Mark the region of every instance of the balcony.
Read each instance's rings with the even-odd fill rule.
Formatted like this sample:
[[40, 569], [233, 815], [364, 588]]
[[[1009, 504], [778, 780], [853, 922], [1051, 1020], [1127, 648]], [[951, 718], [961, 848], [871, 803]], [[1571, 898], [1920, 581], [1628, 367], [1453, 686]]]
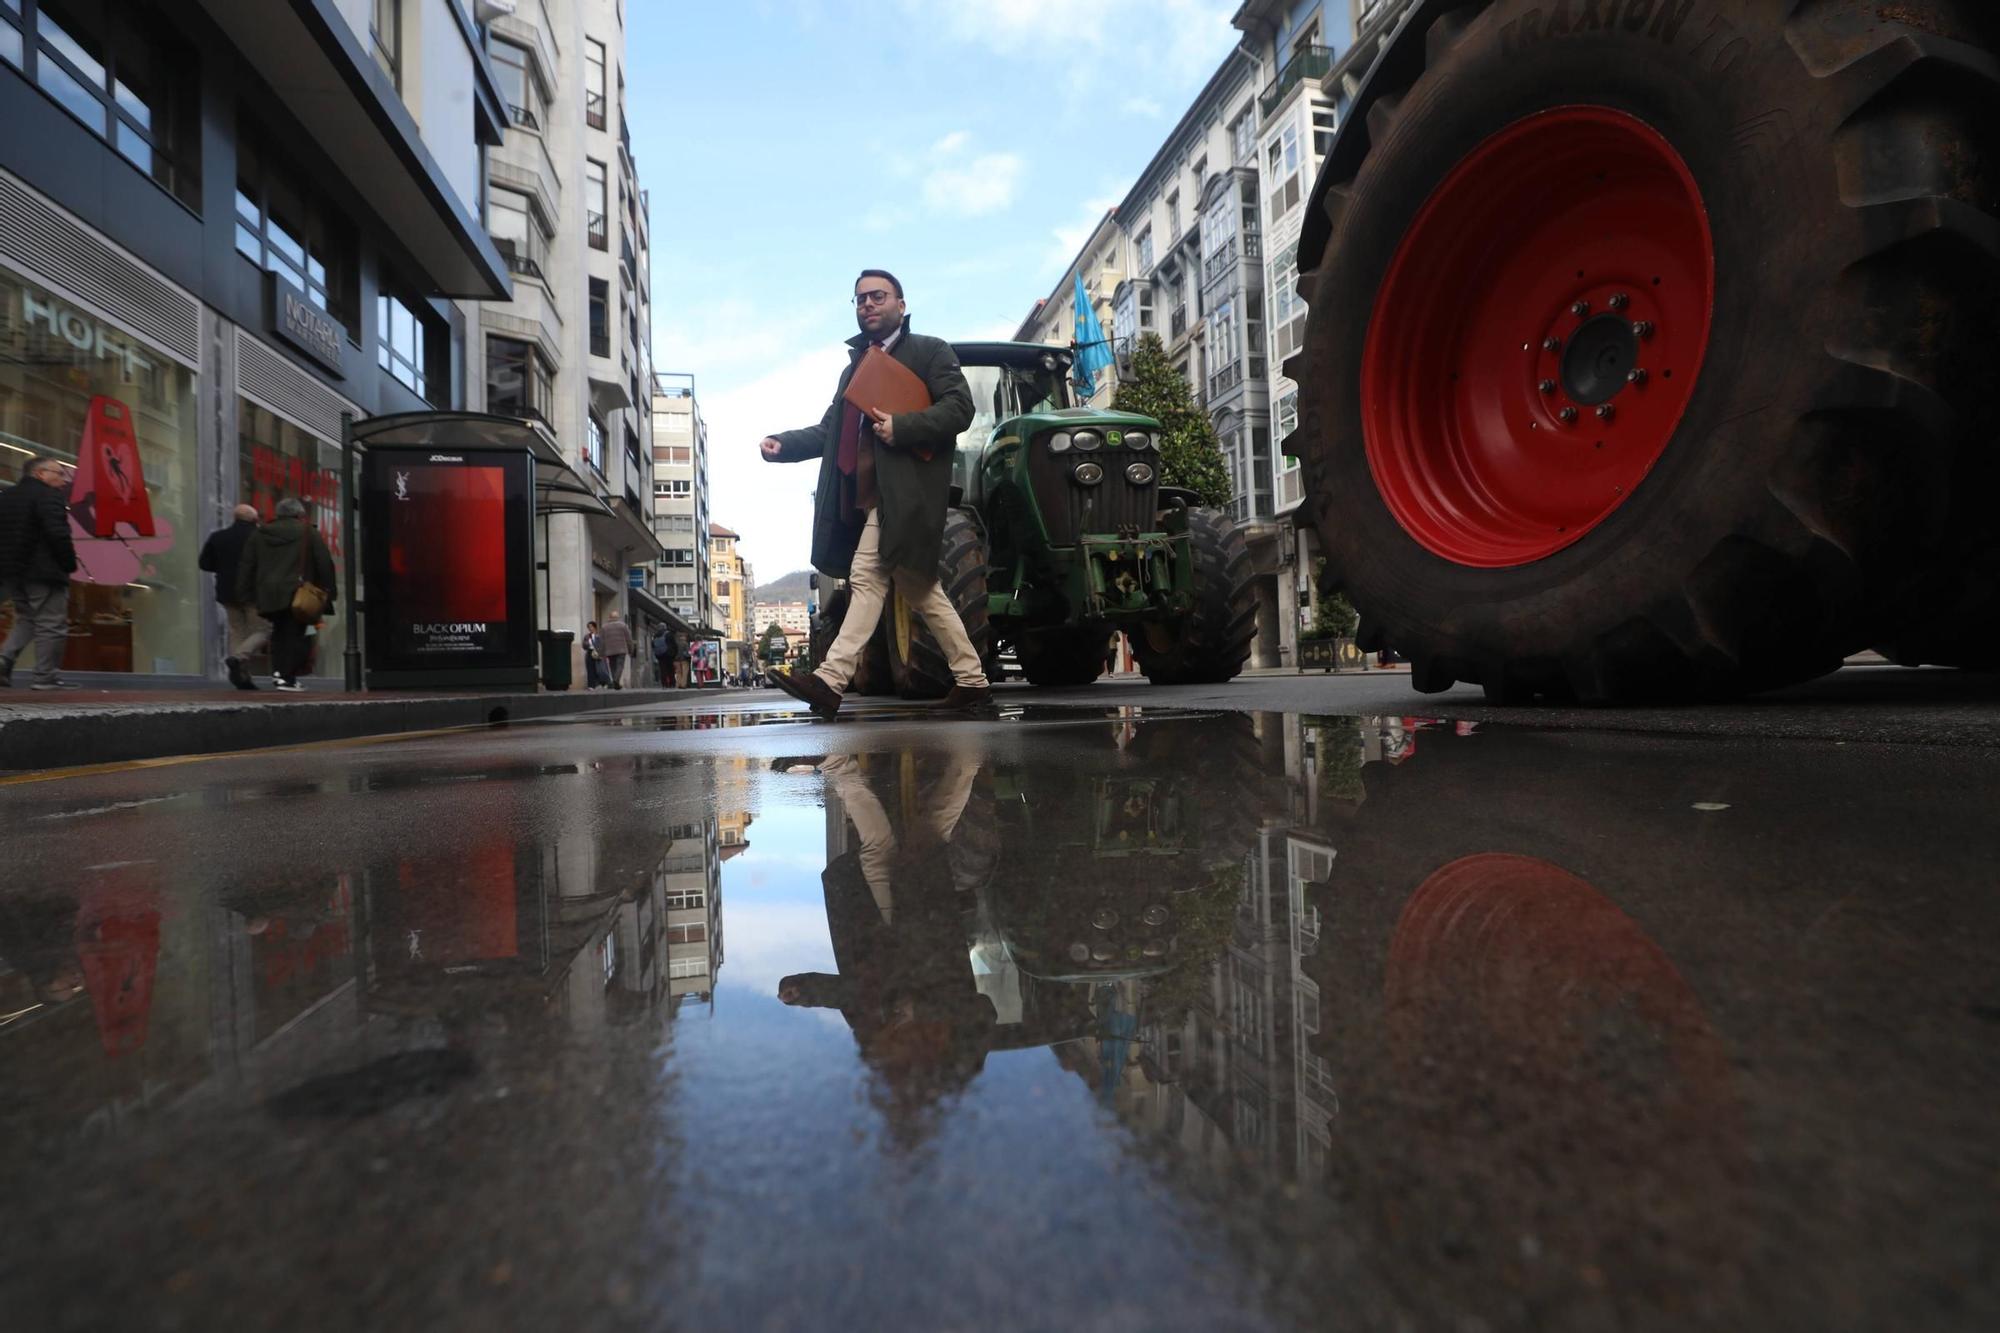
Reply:
[[542, 130], [541, 121], [535, 110], [530, 107], [509, 103], [508, 107], [511, 121], [515, 126], [525, 128], [538, 133]]
[[1213, 400], [1218, 399], [1223, 393], [1235, 387], [1243, 378], [1243, 366], [1240, 361], [1230, 363], [1208, 377], [1208, 399]]
[[1170, 320], [1170, 340], [1177, 340], [1184, 336], [1188, 330], [1187, 307], [1184, 305], [1174, 307], [1171, 313]]
[[1268, 119], [1291, 92], [1305, 79], [1319, 79], [1332, 68], [1334, 53], [1329, 47], [1311, 46], [1299, 50], [1280, 70], [1274, 81], [1266, 87], [1259, 100], [1261, 118]]
[[512, 273], [546, 281], [547, 245], [536, 228], [530, 223], [526, 236], [521, 238], [494, 237], [494, 243]]
[[587, 238], [591, 248], [608, 251], [608, 219], [605, 213], [594, 211], [587, 211]]
[[603, 130], [606, 126], [606, 98], [602, 92], [587, 92], [585, 99], [586, 124], [592, 129]]

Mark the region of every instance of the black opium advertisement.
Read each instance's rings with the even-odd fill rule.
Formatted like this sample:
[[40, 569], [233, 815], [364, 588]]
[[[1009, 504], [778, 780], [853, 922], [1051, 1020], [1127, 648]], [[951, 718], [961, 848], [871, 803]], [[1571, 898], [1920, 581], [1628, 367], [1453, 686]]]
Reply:
[[373, 560], [369, 574], [370, 644], [372, 665], [394, 669], [502, 666], [532, 662], [531, 537], [528, 515], [532, 462], [525, 454], [430, 449], [371, 452], [368, 458]]

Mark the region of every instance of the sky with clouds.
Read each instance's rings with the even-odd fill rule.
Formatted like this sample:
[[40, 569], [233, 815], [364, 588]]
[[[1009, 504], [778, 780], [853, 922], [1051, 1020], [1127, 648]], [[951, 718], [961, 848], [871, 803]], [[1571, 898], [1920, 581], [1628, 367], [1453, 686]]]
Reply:
[[627, 98], [641, 181], [651, 200], [655, 368], [693, 373], [711, 439], [711, 518], [743, 534], [742, 550], [762, 582], [807, 565], [814, 467], [762, 463], [755, 446], [765, 434], [817, 422], [830, 399], [854, 325], [848, 294], [861, 267], [888, 267], [904, 282], [914, 329], [954, 339], [1007, 337], [1048, 292], [1104, 210], [1120, 200], [1207, 78], [1240, 37], [1227, 22], [1238, 0], [747, 0], [711, 7], [645, 0], [628, 7]]

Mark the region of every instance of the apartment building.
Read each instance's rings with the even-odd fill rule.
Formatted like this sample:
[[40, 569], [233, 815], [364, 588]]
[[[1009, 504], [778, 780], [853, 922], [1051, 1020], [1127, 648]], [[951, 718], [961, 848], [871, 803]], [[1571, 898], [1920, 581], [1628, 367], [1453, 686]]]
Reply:
[[678, 615], [703, 630], [712, 622], [709, 550], [709, 496], [706, 430], [692, 374], [665, 372], [654, 374], [651, 399], [654, 427], [652, 516], [661, 548], [656, 577], [660, 597]]
[[[1109, 338], [1114, 320], [1113, 297], [1127, 276], [1128, 245], [1119, 225], [1116, 209], [1107, 210], [1046, 298], [1041, 299], [1013, 336], [1018, 341], [1068, 346], [1075, 339], [1077, 314], [1075, 294], [1079, 275], [1094, 313]], [[1109, 409], [1118, 384], [1115, 374], [1096, 375], [1091, 395], [1078, 395], [1078, 405]]]
[[738, 552], [739, 533], [719, 524], [711, 523], [709, 529], [709, 548], [713, 626], [721, 635], [721, 663], [723, 671], [732, 676], [752, 662], [749, 598], [754, 585], [751, 567]]
[[577, 473], [603, 503], [603, 512], [558, 514], [549, 520], [549, 620], [554, 627], [579, 626], [618, 610], [643, 633], [674, 620], [658, 592], [660, 548], [651, 511], [650, 220], [647, 196], [639, 187], [624, 99], [624, 5], [622, 0], [479, 0], [486, 50], [506, 105], [511, 131], [487, 161], [487, 208], [492, 234], [514, 278], [514, 300], [481, 304], [470, 349], [487, 411], [538, 418], [549, 426]]
[[[74, 461], [113, 436], [129, 441], [133, 489], [116, 518], [103, 505], [80, 536], [64, 674], [97, 685], [220, 679], [225, 648], [208, 577], [196, 568], [202, 540], [240, 502], [269, 513], [280, 499], [301, 499], [338, 556], [346, 549], [340, 417], [478, 405], [470, 302], [510, 300], [511, 275], [483, 222], [486, 162], [510, 128], [507, 108], [473, 14], [457, 0], [0, 0], [0, 486], [36, 452]], [[318, 638], [319, 670], [337, 671], [345, 641], [337, 619]]]

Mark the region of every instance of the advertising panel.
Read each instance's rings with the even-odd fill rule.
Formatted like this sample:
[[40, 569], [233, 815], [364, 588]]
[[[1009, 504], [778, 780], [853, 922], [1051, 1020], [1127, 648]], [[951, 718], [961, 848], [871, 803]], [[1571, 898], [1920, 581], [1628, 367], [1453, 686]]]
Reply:
[[[476, 673], [466, 682], [491, 681], [496, 670], [532, 682], [535, 660], [532, 560], [532, 456], [522, 451], [383, 448], [369, 450], [364, 463], [364, 549], [366, 556], [367, 658], [372, 684], [425, 683], [431, 673]], [[416, 680], [394, 679], [402, 673], [420, 673]]]

